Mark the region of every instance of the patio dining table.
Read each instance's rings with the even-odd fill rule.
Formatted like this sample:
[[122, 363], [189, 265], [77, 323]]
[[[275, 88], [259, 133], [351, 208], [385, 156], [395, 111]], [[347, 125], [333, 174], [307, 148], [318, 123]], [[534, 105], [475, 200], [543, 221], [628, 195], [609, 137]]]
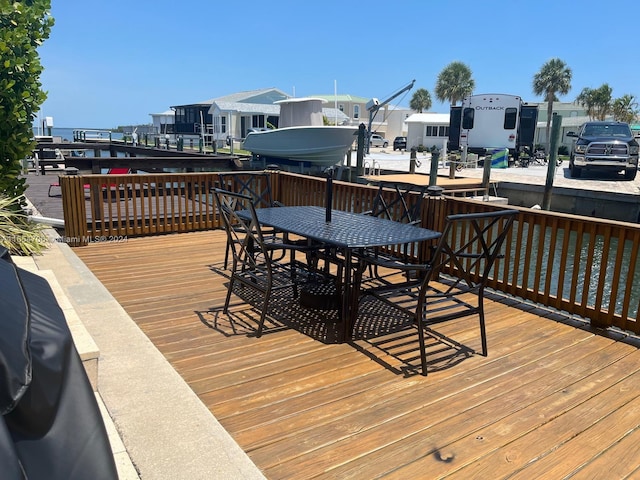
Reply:
[[[373, 216], [338, 210], [331, 210], [330, 216], [324, 207], [314, 206], [291, 206], [285, 207], [261, 208], [256, 210], [258, 221], [263, 225], [332, 247], [340, 249], [344, 256], [342, 304], [341, 320], [343, 324], [342, 341], [352, 341], [353, 327], [357, 318], [358, 308], [353, 291], [359, 285], [354, 285], [353, 254], [362, 248], [379, 247], [433, 240], [440, 237], [440, 232]], [[238, 213], [250, 218], [250, 211]]]

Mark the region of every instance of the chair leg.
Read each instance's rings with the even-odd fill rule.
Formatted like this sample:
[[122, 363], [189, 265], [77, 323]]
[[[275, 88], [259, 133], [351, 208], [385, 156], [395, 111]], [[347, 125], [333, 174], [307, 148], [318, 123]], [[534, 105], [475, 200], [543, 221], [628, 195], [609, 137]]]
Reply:
[[227, 314], [231, 296], [234, 284], [233, 276], [232, 275], [228, 288], [226, 298], [223, 310], [223, 313]]
[[481, 292], [478, 297], [479, 303], [478, 307], [479, 311], [479, 320], [481, 337], [482, 349], [482, 355], [486, 357], [488, 356], [487, 340], [486, 335], [486, 329], [484, 311], [483, 296]]
[[263, 329], [270, 298], [271, 296], [271, 285], [266, 290], [264, 296], [264, 301], [262, 309], [256, 337], [260, 338], [262, 334]]
[[229, 251], [231, 247], [231, 245], [227, 242], [226, 246], [224, 264], [224, 269], [226, 270], [228, 266], [229, 255]]
[[423, 324], [423, 319], [424, 311], [421, 309], [418, 313], [416, 320], [418, 331], [420, 349], [420, 353], [422, 373], [423, 376], [427, 376], [427, 366], [426, 349], [425, 334]]

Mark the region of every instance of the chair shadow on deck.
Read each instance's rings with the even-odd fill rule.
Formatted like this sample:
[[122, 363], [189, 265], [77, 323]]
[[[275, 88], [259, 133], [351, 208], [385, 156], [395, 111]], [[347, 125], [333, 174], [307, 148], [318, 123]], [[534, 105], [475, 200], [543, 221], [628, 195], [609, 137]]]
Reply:
[[[354, 326], [353, 339], [350, 344], [354, 349], [393, 373], [407, 377], [420, 374], [420, 353], [418, 332], [411, 317], [374, 297], [368, 297], [361, 302], [358, 318]], [[325, 344], [338, 343], [341, 326], [337, 310], [319, 310], [303, 307], [293, 293], [293, 289], [285, 289], [272, 294], [262, 336], [269, 335], [291, 329]], [[261, 295], [255, 290], [238, 285], [234, 288], [231, 306], [228, 313], [224, 315], [222, 304], [196, 313], [203, 325], [227, 337], [240, 336], [256, 336], [262, 305]], [[429, 344], [429, 372], [441, 371], [452, 367], [473, 356], [474, 351], [440, 333], [427, 329], [426, 334]], [[226, 278], [230, 274], [220, 266], [210, 265], [212, 271]], [[228, 287], [228, 280], [223, 284]]]

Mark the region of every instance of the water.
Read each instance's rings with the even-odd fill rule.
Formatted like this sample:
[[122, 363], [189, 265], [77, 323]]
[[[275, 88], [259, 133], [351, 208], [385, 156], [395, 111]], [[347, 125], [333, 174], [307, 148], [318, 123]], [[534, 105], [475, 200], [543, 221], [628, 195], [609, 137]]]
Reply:
[[[51, 129], [51, 135], [55, 137], [60, 137], [62, 141], [66, 141], [73, 142], [73, 135], [74, 130], [96, 130], [109, 131], [109, 129], [93, 128], [82, 127], [70, 128], [57, 128], [55, 127]], [[112, 132], [112, 139], [119, 140], [123, 138], [123, 134], [118, 132]], [[35, 127], [33, 129], [34, 135], [43, 135], [42, 129]]]

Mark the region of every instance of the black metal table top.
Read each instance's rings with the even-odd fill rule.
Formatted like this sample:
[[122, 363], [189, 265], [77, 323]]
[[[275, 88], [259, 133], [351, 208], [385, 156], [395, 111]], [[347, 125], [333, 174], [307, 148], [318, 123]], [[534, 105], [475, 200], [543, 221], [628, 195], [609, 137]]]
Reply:
[[[287, 207], [261, 208], [256, 210], [258, 220], [261, 224], [310, 239], [348, 249], [384, 246], [416, 242], [435, 239], [441, 237], [439, 232], [368, 215], [348, 212], [333, 209], [330, 222], [325, 222], [326, 214], [325, 208], [314, 206], [293, 206]], [[247, 210], [240, 215], [248, 219], [250, 215]]]

